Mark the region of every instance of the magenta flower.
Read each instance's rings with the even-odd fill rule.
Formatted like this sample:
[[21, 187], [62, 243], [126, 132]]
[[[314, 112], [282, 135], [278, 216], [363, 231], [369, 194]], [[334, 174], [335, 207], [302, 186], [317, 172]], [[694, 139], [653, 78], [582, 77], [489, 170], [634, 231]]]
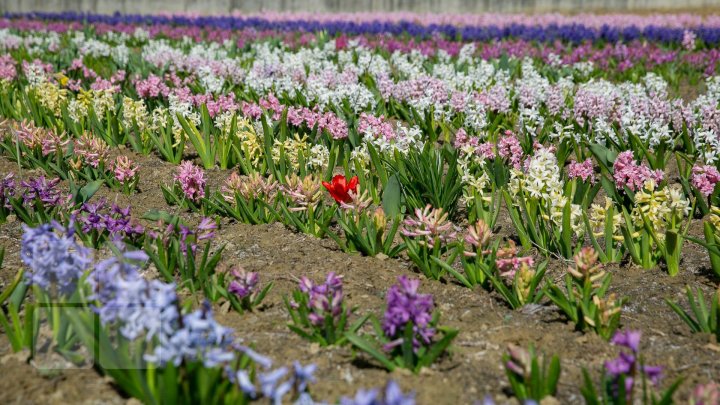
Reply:
[[505, 136], [500, 139], [497, 145], [497, 152], [499, 156], [509, 161], [514, 168], [519, 170], [521, 167], [521, 161], [523, 154], [523, 150], [517, 137], [510, 131], [506, 131]]
[[693, 166], [692, 173], [691, 182], [693, 186], [699, 190], [701, 194], [707, 197], [712, 194], [717, 183], [720, 182], [720, 173], [715, 166], [708, 165], [702, 166]]
[[592, 159], [588, 158], [584, 162], [580, 163], [574, 161], [569, 164], [567, 170], [569, 179], [580, 178], [584, 181], [588, 181], [592, 184], [595, 183], [595, 176]]
[[387, 297], [387, 308], [383, 318], [382, 327], [384, 334], [393, 341], [384, 348], [389, 351], [402, 344], [406, 326], [411, 323], [413, 329], [413, 346], [416, 351], [421, 346], [429, 345], [435, 334], [435, 329], [430, 326], [434, 304], [432, 295], [418, 293], [419, 279], [410, 279], [405, 276], [400, 276], [397, 283], [388, 290]]
[[139, 168], [135, 163], [126, 156], [118, 156], [113, 164], [113, 171], [116, 179], [119, 183], [124, 184], [131, 182], [135, 179], [136, 175]]
[[626, 186], [633, 191], [641, 189], [646, 181], [651, 179], [657, 182], [663, 181], [664, 173], [660, 170], [653, 171], [644, 164], [639, 164], [635, 162], [632, 151], [624, 151], [619, 154], [616, 159], [613, 166], [613, 176], [616, 182], [616, 186], [620, 191]]
[[203, 170], [189, 161], [183, 161], [178, 169], [178, 173], [175, 177], [175, 179], [179, 184], [185, 196], [192, 201], [196, 202], [205, 196], [205, 188], [206, 180]]

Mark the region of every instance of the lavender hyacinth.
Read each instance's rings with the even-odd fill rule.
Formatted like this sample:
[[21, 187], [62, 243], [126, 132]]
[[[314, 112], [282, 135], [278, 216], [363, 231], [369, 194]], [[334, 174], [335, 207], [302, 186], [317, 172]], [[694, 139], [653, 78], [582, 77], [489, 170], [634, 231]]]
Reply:
[[343, 397], [340, 402], [340, 405], [414, 405], [415, 401], [414, 394], [403, 394], [399, 385], [391, 379], [386, 385], [384, 389], [383, 396], [380, 396], [380, 390], [376, 389], [366, 390], [361, 389], [356, 394], [354, 398]]
[[330, 272], [327, 277], [325, 283], [316, 285], [312, 281], [305, 277], [301, 279], [299, 287], [302, 292], [308, 295], [308, 309], [311, 311], [308, 317], [314, 326], [323, 326], [328, 315], [332, 316], [335, 323], [342, 313], [343, 292], [342, 285], [342, 278], [337, 276], [334, 272]]
[[33, 229], [23, 224], [24, 233], [22, 238], [21, 259], [30, 268], [25, 274], [26, 283], [33, 285], [37, 285], [44, 290], [49, 292], [54, 289], [61, 294], [70, 294], [75, 291], [77, 282], [85, 270], [89, 268], [91, 260], [89, 251], [75, 242], [72, 220], [67, 229], [55, 222], [48, 224], [43, 224]]
[[230, 283], [227, 290], [241, 300], [251, 297], [257, 290], [259, 280], [258, 273], [245, 271], [241, 266], [237, 268], [232, 268], [230, 272], [234, 278]]
[[419, 280], [400, 276], [397, 283], [389, 289], [387, 296], [387, 307], [382, 324], [383, 331], [388, 338], [394, 340], [384, 348], [390, 350], [402, 344], [404, 331], [408, 324], [412, 324], [413, 332], [413, 347], [416, 351], [422, 345], [429, 345], [436, 332], [430, 325], [432, 319], [433, 297], [429, 294], [418, 294]]
[[21, 181], [21, 185], [24, 189], [22, 195], [25, 204], [33, 204], [35, 200], [43, 203], [43, 204], [51, 206], [56, 206], [60, 204], [61, 200], [61, 195], [57, 187], [60, 181], [59, 178], [48, 180], [43, 176], [36, 177], [38, 178], [25, 181]]
[[616, 333], [611, 340], [612, 344], [631, 350], [628, 352], [620, 352], [617, 358], [609, 361], [605, 362], [605, 371], [610, 378], [613, 392], [618, 392], [621, 378], [624, 378], [625, 390], [629, 403], [632, 403], [633, 390], [636, 378], [641, 376], [650, 380], [653, 385], [657, 385], [662, 377], [662, 367], [658, 366], [653, 366], [641, 365], [638, 358], [641, 332], [637, 331], [625, 331]]
[[0, 209], [5, 208], [10, 209], [11, 207], [9, 199], [15, 196], [15, 186], [14, 173], [8, 173], [4, 178], [0, 180]]
[[148, 260], [147, 255], [141, 251], [123, 253], [118, 257], [113, 257], [98, 263], [88, 279], [94, 293], [88, 298], [97, 302], [95, 309], [104, 325], [112, 324], [117, 325], [122, 336], [132, 341], [142, 336], [149, 342], [155, 336], [171, 336], [179, 324], [179, 312], [174, 284], [163, 283], [157, 280], [148, 281], [139, 274], [138, 262]]

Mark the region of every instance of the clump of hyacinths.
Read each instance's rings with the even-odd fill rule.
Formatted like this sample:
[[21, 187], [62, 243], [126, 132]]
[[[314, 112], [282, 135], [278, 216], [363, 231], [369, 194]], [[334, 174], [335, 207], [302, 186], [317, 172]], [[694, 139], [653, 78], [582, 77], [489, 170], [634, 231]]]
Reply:
[[382, 390], [378, 389], [365, 390], [361, 389], [357, 392], [354, 398], [343, 397], [340, 401], [339, 405], [416, 405], [415, 397], [414, 393], [406, 394], [403, 393], [400, 386], [394, 381], [390, 380]]
[[690, 328], [693, 333], [706, 333], [715, 335], [717, 340], [720, 341], [720, 285], [717, 290], [710, 296], [710, 301], [709, 306], [706, 302], [705, 297], [700, 288], [694, 294], [690, 287], [686, 287], [686, 293], [688, 304], [691, 310], [685, 310], [676, 303], [666, 299], [667, 303], [672, 309]]
[[5, 132], [5, 136], [0, 137], [0, 149], [12, 160], [23, 166], [31, 169], [40, 168], [49, 175], [59, 176], [63, 179], [67, 179], [70, 172], [67, 149], [70, 140], [65, 133], [58, 135], [55, 131], [37, 127], [32, 121], [23, 121], [12, 126], [10, 130]]
[[598, 254], [591, 248], [585, 246], [574, 258], [574, 266], [568, 267], [566, 276], [564, 289], [551, 282], [546, 286], [546, 295], [576, 326], [577, 330], [592, 330], [605, 339], [610, 339], [619, 325], [624, 299], [618, 299], [614, 294], [606, 295], [611, 279], [611, 275], [603, 270], [598, 261]]
[[720, 188], [715, 187], [720, 181], [720, 172], [714, 165], [706, 165], [696, 164], [687, 174], [689, 178], [683, 176], [682, 169], [680, 181], [687, 196], [693, 196], [696, 202], [697, 214], [704, 216], [708, 214], [711, 206], [720, 204]]
[[108, 241], [120, 241], [136, 246], [142, 246], [145, 233], [145, 229], [136, 219], [131, 216], [131, 207], [129, 206], [123, 208], [114, 203], [110, 205], [105, 198], [92, 202], [86, 202], [73, 212], [79, 236], [85, 245], [98, 248]]
[[279, 404], [289, 393], [296, 399], [307, 394], [308, 384], [314, 381], [314, 365], [304, 366], [296, 363], [290, 376], [286, 367], [272, 369], [272, 361], [235, 340], [233, 330], [222, 325], [214, 319], [210, 306], [206, 303], [195, 311], [182, 309], [173, 283], [144, 279], [138, 270], [149, 257], [142, 251], [119, 252], [115, 256], [98, 263], [87, 279], [89, 289], [87, 309], [73, 313], [70, 319], [82, 342], [95, 355], [94, 364], [113, 380], [125, 393], [146, 403], [159, 404], [169, 400], [180, 403], [200, 403], [219, 404], [228, 402], [245, 403], [262, 397]]
[[648, 269], [655, 267], [660, 261], [664, 262], [670, 275], [674, 276], [678, 274], [679, 270], [681, 248], [690, 226], [690, 221], [685, 221], [693, 210], [680, 189], [671, 187], [661, 187], [652, 178], [643, 184], [642, 189], [638, 189], [632, 197], [634, 206], [631, 212], [623, 208], [623, 221], [620, 227], [623, 237], [623, 245], [634, 263]]
[[503, 194], [510, 216], [523, 248], [528, 250], [536, 246], [544, 255], [557, 254], [569, 259], [579, 248], [574, 242], [574, 237], [581, 237], [584, 231], [581, 206], [573, 201], [572, 187], [565, 187], [561, 179], [558, 161], [551, 148], [540, 147], [526, 162], [523, 170], [514, 168], [510, 170], [511, 177], [508, 190], [504, 190]]
[[255, 224], [271, 223], [278, 219], [276, 200], [278, 188], [278, 183], [271, 178], [265, 178], [258, 173], [253, 173], [247, 176], [241, 176], [233, 172], [225, 182], [220, 191], [215, 193], [214, 197], [207, 202], [216, 207], [218, 213], [234, 218], [244, 223]]
[[453, 253], [450, 258], [444, 257], [451, 251], [451, 247], [456, 238], [456, 231], [453, 223], [448, 220], [448, 214], [442, 209], [428, 205], [423, 209], [415, 209], [415, 216], [405, 219], [400, 230], [408, 256], [418, 268], [426, 277], [437, 280], [446, 272], [441, 262], [452, 263], [455, 258]]
[[136, 190], [139, 179], [138, 171], [139, 169], [138, 165], [126, 156], [118, 156], [112, 163], [110, 167], [112, 174], [108, 176], [108, 184], [115, 189], [121, 190], [125, 194], [131, 195]]
[[619, 331], [612, 337], [611, 343], [625, 350], [621, 351], [616, 359], [605, 362], [600, 383], [597, 389], [588, 371], [583, 368], [584, 383], [581, 389], [582, 396], [587, 404], [595, 405], [606, 404], [619, 404], [623, 405], [639, 403], [646, 404], [667, 404], [672, 403], [672, 396], [680, 385], [681, 379], [675, 382], [658, 396], [652, 388], [658, 385], [662, 376], [662, 367], [646, 365], [640, 353], [640, 347], [641, 331]]
[[331, 181], [322, 183], [339, 206], [336, 217], [337, 221], [345, 236], [344, 240], [328, 230], [327, 234], [346, 252], [359, 252], [368, 256], [383, 254], [388, 257], [395, 257], [405, 248], [401, 245], [394, 245], [394, 239], [400, 223], [398, 219], [393, 220], [388, 228], [388, 218], [383, 208], [377, 207], [373, 212], [369, 208], [373, 201], [365, 191], [358, 191], [358, 177], [355, 176], [348, 181], [344, 175], [335, 175]]
[[599, 257], [600, 262], [605, 264], [610, 263], [619, 263], [622, 259], [624, 255], [624, 249], [623, 244], [624, 238], [621, 232], [621, 226], [624, 222], [622, 212], [617, 209], [612, 199], [605, 197], [603, 204], [592, 204], [588, 210], [583, 212], [583, 218], [587, 235]]
[[208, 193], [206, 182], [205, 174], [203, 170], [189, 161], [183, 161], [180, 165], [174, 178], [174, 182], [171, 187], [162, 186], [162, 192], [168, 204], [177, 205], [183, 208], [194, 210], [198, 210], [205, 207], [204, 201]]
[[504, 368], [512, 390], [515, 397], [522, 401], [532, 400], [540, 402], [547, 397], [553, 397], [556, 393], [561, 371], [560, 360], [557, 354], [548, 359], [544, 356], [537, 355], [533, 346], [528, 349], [510, 344], [507, 351], [503, 356]]
[[345, 335], [356, 349], [366, 352], [390, 371], [400, 367], [417, 373], [424, 367], [428, 367], [447, 350], [459, 331], [447, 327], [439, 326], [439, 312], [433, 312], [434, 304], [432, 295], [419, 293], [419, 280], [400, 276], [397, 283], [388, 290], [386, 310], [381, 323], [373, 316], [369, 317], [375, 330], [376, 338], [362, 336], [349, 331]]
[[720, 277], [720, 207], [714, 206], [710, 206], [710, 213], [707, 218], [703, 223], [703, 228], [704, 240], [705, 241], [690, 237], [686, 238], [706, 248], [710, 259], [711, 268], [716, 275]]
[[[76, 333], [70, 325], [64, 304], [80, 302], [81, 298], [78, 294], [77, 287], [86, 270], [89, 269], [92, 261], [90, 251], [78, 243], [75, 237], [73, 223], [66, 228], [55, 222], [32, 228], [25, 225], [20, 256], [25, 265], [24, 280], [27, 285], [32, 287], [36, 304], [25, 305], [25, 324], [23, 329], [19, 329], [19, 318], [13, 319], [15, 334], [11, 341], [23, 342], [25, 346], [32, 348], [37, 335], [29, 336], [27, 334], [36, 334], [39, 320], [44, 316], [52, 332], [52, 341], [57, 351], [66, 355], [71, 355], [76, 343]], [[13, 308], [16, 312], [24, 298], [24, 289], [20, 289], [11, 296]]]
[[[219, 287], [224, 285], [223, 289], [218, 288], [220, 293], [230, 304], [237, 312], [251, 311], [255, 308], [259, 307], [269, 291], [274, 286], [272, 282], [261, 288], [259, 277], [258, 273], [246, 271], [243, 267], [237, 266], [232, 266], [226, 271], [222, 272], [218, 272], [218, 277], [222, 277], [222, 280], [218, 280], [215, 284]], [[216, 301], [219, 297], [209, 297], [212, 301]]]
[[512, 309], [518, 309], [528, 304], [537, 304], [543, 296], [544, 292], [540, 286], [546, 272], [547, 261], [543, 262], [536, 266], [532, 257], [528, 256], [523, 257], [518, 255], [519, 253], [514, 242], [510, 240], [502, 247], [497, 249], [494, 254], [494, 262], [487, 265], [479, 265], [479, 269], [483, 272], [487, 283], [491, 289], [497, 292]]
[[710, 382], [706, 384], [701, 384], [695, 387], [688, 402], [689, 405], [711, 405], [715, 404], [720, 403], [720, 384], [714, 382]]
[[292, 321], [288, 326], [293, 332], [306, 339], [317, 343], [322, 346], [337, 345], [344, 345], [347, 341], [345, 331], [354, 333], [367, 321], [367, 316], [361, 318], [352, 325], [348, 325], [348, 318], [357, 308], [348, 309], [344, 302], [342, 278], [332, 272], [327, 275], [325, 282], [321, 284], [314, 283], [306, 277], [302, 277], [299, 284], [298, 290], [294, 291], [291, 299], [284, 298], [284, 302]]
[[109, 152], [109, 147], [102, 139], [87, 132], [85, 132], [78, 138], [73, 141], [73, 151], [74, 158], [69, 158], [68, 165], [71, 171], [70, 177], [76, 179], [82, 179], [86, 181], [103, 180], [108, 177], [106, 166]]
[[14, 173], [7, 173], [0, 181], [0, 223], [6, 222], [7, 218], [12, 212], [13, 208], [11, 203], [12, 199], [15, 195], [16, 191], [16, 182], [14, 177]]
[[462, 273], [446, 263], [440, 262], [441, 266], [449, 273], [453, 275], [460, 283], [469, 288], [473, 288], [478, 285], [488, 288], [487, 278], [486, 274], [493, 272], [495, 267], [497, 253], [499, 245], [499, 240], [493, 241], [493, 234], [487, 223], [480, 219], [474, 225], [469, 225], [465, 233], [463, 240], [457, 243], [455, 255], [460, 257], [463, 271]]
[[303, 177], [293, 174], [286, 178], [285, 183], [280, 185], [280, 194], [278, 200], [279, 211], [283, 213], [279, 217], [281, 221], [301, 232], [318, 237], [323, 237], [337, 209], [336, 205], [328, 206], [324, 205], [321, 182], [312, 173]]
[[152, 212], [144, 217], [148, 219], [159, 221], [157, 227], [149, 231], [145, 240], [145, 250], [159, 272], [167, 282], [177, 281], [181, 287], [186, 288], [193, 292], [202, 291], [209, 297], [218, 297], [216, 278], [214, 277], [217, 266], [221, 258], [224, 247], [214, 248], [212, 243], [218, 223], [209, 218], [203, 218], [195, 228], [191, 228], [177, 217], [164, 212]]

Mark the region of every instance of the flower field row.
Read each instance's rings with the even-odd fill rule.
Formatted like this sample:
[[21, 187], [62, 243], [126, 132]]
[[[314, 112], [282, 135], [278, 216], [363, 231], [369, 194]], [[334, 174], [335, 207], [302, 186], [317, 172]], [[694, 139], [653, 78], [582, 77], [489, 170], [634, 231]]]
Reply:
[[[720, 275], [720, 76], [716, 76], [719, 31], [716, 18], [672, 20], [610, 17], [603, 26], [594, 18], [584, 27], [559, 17], [534, 25], [505, 21], [494, 27], [467, 18], [448, 25], [410, 23], [397, 16], [353, 24], [345, 20], [296, 18], [35, 14], [5, 16], [0, 28], [0, 154], [17, 169], [0, 176], [0, 223], [24, 225], [20, 253], [24, 267], [0, 295], [0, 323], [14, 351], [35, 350], [40, 336], [49, 338], [54, 351], [73, 362], [87, 361], [82, 353], [93, 352], [92, 364], [125, 394], [148, 403], [247, 403], [263, 398], [275, 402], [314, 403], [315, 364], [273, 367], [273, 362], [212, 315], [221, 307], [240, 317], [262, 313], [276, 284], [236, 264], [219, 234], [230, 221], [254, 225], [279, 223], [301, 234], [325, 240], [344, 253], [407, 263], [429, 283], [452, 283], [474, 294], [492, 294], [513, 313], [549, 307], [578, 333], [593, 335], [624, 349], [617, 359], [603, 363], [601, 374], [584, 365], [578, 391], [587, 403], [668, 403], [690, 399], [695, 404], [717, 403], [720, 387], [711, 378], [697, 381], [697, 390], [678, 393], [681, 381], [661, 383], [662, 368], [645, 364], [640, 352], [640, 333], [624, 327], [623, 309], [633, 304], [616, 289], [611, 277], [636, 266], [664, 280], [687, 275], [687, 259], [701, 251], [713, 284]], [[438, 298], [422, 292], [418, 276], [401, 275], [393, 286], [383, 286], [384, 310], [374, 312], [347, 304], [343, 277], [332, 271], [320, 277], [296, 277], [296, 287], [281, 297], [287, 330], [324, 350], [342, 349], [376, 367], [419, 374], [450, 357], [461, 330], [443, 323]], [[561, 359], [513, 345], [502, 361], [512, 395], [525, 402], [558, 395]], [[678, 326], [719, 339], [720, 289], [707, 300], [701, 289], [687, 286], [687, 303], [666, 300]], [[415, 399], [390, 380], [383, 389], [324, 399], [345, 404], [410, 404]], [[172, 164], [173, 179], [143, 188], [143, 165]], [[166, 203], [143, 212], [117, 201], [139, 201], [156, 191]], [[67, 313], [56, 309], [67, 304], [82, 309]]]

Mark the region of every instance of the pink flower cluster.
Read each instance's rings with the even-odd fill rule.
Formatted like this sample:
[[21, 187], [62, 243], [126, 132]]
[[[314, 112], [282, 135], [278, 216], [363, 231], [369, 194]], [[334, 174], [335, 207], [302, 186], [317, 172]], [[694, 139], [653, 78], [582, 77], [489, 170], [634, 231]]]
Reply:
[[178, 173], [175, 177], [175, 179], [179, 184], [185, 196], [192, 201], [196, 202], [205, 196], [205, 188], [206, 180], [203, 170], [189, 161], [183, 161], [178, 169]]
[[6, 80], [11, 81], [15, 79], [17, 72], [15, 65], [15, 62], [13, 58], [10, 54], [5, 54], [7, 55], [0, 56], [0, 80]]
[[499, 156], [509, 161], [515, 169], [519, 170], [521, 167], [521, 163], [523, 152], [520, 142], [517, 137], [509, 130], [505, 132], [505, 135], [499, 141], [497, 145], [497, 152]]
[[444, 212], [442, 208], [434, 208], [429, 204], [423, 209], [417, 208], [415, 211], [415, 217], [410, 217], [404, 220], [401, 233], [408, 237], [423, 239], [419, 243], [426, 244], [432, 250], [436, 240], [443, 245], [455, 240], [457, 236], [453, 223], [448, 220], [448, 214]]
[[[317, 111], [317, 107], [313, 110], [306, 107], [301, 107], [287, 106], [287, 122], [295, 126], [300, 126], [305, 125], [309, 128], [313, 128], [317, 125], [319, 131], [327, 131], [333, 139], [342, 139], [347, 138], [348, 134], [347, 123], [332, 112], [321, 112]], [[263, 109], [272, 113], [272, 119], [276, 121], [281, 119], [283, 113], [286, 107], [271, 93], [267, 97], [260, 99], [258, 104], [243, 102], [241, 108], [244, 116], [255, 119], [260, 119]]]
[[455, 140], [453, 144], [455, 148], [462, 152], [470, 151], [473, 153], [486, 159], [495, 159], [495, 145], [491, 143], [481, 143], [479, 137], [475, 136], [468, 136], [464, 129], [460, 127], [455, 136]]
[[516, 273], [524, 264], [531, 267], [534, 265], [534, 261], [532, 257], [529, 256], [525, 257], [517, 257], [517, 249], [515, 244], [511, 239], [507, 246], [497, 251], [495, 263], [500, 275], [509, 279], [514, 279]]
[[613, 176], [616, 183], [616, 187], [620, 190], [627, 186], [631, 191], [636, 191], [642, 188], [646, 181], [651, 179], [657, 182], [663, 181], [664, 173], [660, 170], [653, 171], [644, 164], [636, 164], [632, 151], [624, 151], [619, 154], [616, 159], [613, 166]]
[[138, 166], [131, 160], [126, 156], [118, 156], [113, 164], [113, 171], [116, 179], [120, 184], [125, 184], [134, 180], [137, 174]]
[[693, 166], [691, 184], [696, 188], [706, 197], [713, 193], [716, 185], [720, 180], [720, 173], [716, 167], [709, 165], [698, 166]]
[[109, 152], [109, 148], [107, 144], [98, 137], [93, 136], [89, 133], [85, 133], [78, 139], [74, 142], [74, 152], [83, 159], [85, 163], [97, 169], [101, 163], [104, 163]]
[[363, 112], [361, 113], [358, 125], [358, 132], [365, 135], [370, 135], [374, 138], [381, 137], [386, 140], [390, 140], [395, 139], [397, 135], [393, 126], [384, 116], [377, 117]]
[[584, 162], [580, 163], [574, 161], [569, 164], [567, 170], [569, 179], [580, 178], [584, 181], [589, 181], [591, 184], [595, 182], [595, 176], [592, 159], [588, 158]]

